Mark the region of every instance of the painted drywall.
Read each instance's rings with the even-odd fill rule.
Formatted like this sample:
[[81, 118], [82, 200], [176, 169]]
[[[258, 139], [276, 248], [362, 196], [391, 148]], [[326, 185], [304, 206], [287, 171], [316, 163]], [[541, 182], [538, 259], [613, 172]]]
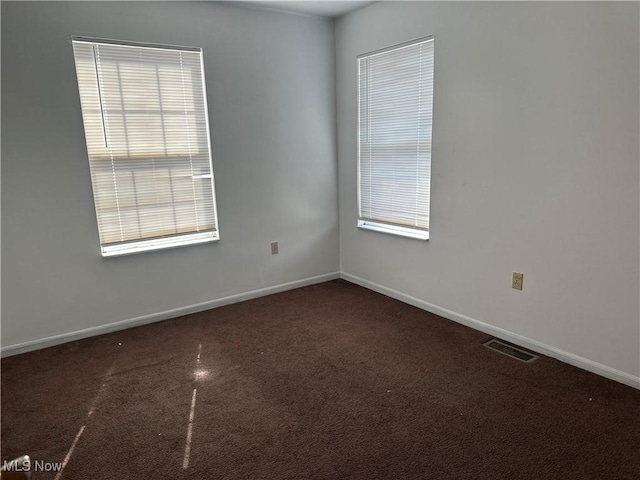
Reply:
[[[341, 262], [344, 273], [515, 334], [635, 377], [640, 374], [639, 265], [639, 3], [515, 2], [379, 2], [336, 20], [336, 59]], [[425, 242], [357, 229], [357, 164], [356, 55], [428, 35], [435, 35], [435, 61], [431, 239]], [[511, 271], [524, 272], [524, 291], [511, 290]]]
[[[339, 270], [333, 23], [329, 20], [264, 11], [208, 2], [2, 2], [2, 311], [2, 347], [185, 307], [300, 280]], [[73, 34], [138, 41], [203, 47], [221, 240], [216, 243], [116, 258], [101, 258], [72, 50], [69, 36]], [[279, 240], [280, 255], [271, 256], [269, 241]]]

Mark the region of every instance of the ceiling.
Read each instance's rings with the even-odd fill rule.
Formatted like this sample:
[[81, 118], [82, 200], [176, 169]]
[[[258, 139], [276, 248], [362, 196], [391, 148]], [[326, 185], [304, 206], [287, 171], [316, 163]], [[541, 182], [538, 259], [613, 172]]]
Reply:
[[351, 0], [347, 1], [319, 0], [309, 1], [305, 0], [289, 1], [249, 0], [241, 0], [243, 4], [293, 13], [329, 17], [336, 17], [340, 16], [369, 4], [374, 3], [373, 1], [364, 1], [360, 0], [356, 1]]

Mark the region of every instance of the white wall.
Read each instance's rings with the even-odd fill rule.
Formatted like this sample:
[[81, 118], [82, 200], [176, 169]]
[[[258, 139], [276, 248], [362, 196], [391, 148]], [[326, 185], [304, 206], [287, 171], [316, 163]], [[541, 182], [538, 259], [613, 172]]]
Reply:
[[[339, 271], [333, 24], [329, 21], [204, 2], [68, 2], [18, 3], [2, 2], [2, 321], [2, 343], [4, 347], [226, 297], [232, 295]], [[71, 43], [70, 34], [203, 47], [204, 51], [221, 240], [217, 243], [116, 258], [101, 258]], [[280, 255], [271, 256], [269, 241], [280, 241]]]
[[[390, 288], [417, 299], [525, 337], [633, 377], [640, 375], [639, 288], [639, 3], [511, 2], [485, 3], [380, 2], [336, 21], [340, 235], [342, 271], [368, 283]], [[435, 64], [431, 240], [423, 242], [357, 229], [356, 88], [356, 55], [430, 34], [435, 35]], [[524, 291], [510, 289], [511, 271], [524, 271]]]

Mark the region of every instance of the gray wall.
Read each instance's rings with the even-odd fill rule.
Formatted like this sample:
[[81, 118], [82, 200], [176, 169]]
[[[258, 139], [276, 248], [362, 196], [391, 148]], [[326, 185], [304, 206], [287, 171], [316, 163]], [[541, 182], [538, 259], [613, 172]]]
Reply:
[[[6, 346], [97, 326], [337, 271], [339, 266], [336, 153], [335, 146], [334, 40], [331, 21], [202, 2], [120, 2], [18, 3], [2, 2], [2, 316], [2, 346]], [[109, 259], [101, 258], [71, 45], [70, 34], [203, 47], [204, 51], [221, 240], [217, 243]], [[269, 241], [280, 241], [280, 255], [271, 256]]]
[[[639, 288], [639, 18], [638, 3], [510, 2], [488, 3], [387, 2], [374, 4], [336, 21], [340, 230], [342, 271], [347, 273], [632, 375], [640, 375]], [[431, 240], [423, 242], [357, 229], [356, 116], [356, 55], [430, 34], [435, 35], [435, 64]], [[524, 291], [511, 290], [511, 271], [524, 271]]]
[[[332, 22], [211, 3], [82, 2], [2, 3], [2, 346], [7, 346], [120, 321], [333, 272], [341, 268], [346, 273], [632, 375], [640, 375], [639, 276], [639, 116], [638, 3], [377, 3], [337, 20], [334, 39]], [[70, 33], [204, 47], [221, 236], [219, 243], [109, 259], [101, 259], [71, 47]], [[422, 242], [356, 229], [356, 54], [430, 34], [436, 37], [435, 101], [431, 241]], [[523, 292], [509, 288], [512, 270], [525, 272]], [[270, 256], [270, 240], [280, 240], [280, 255]], [[336, 160], [336, 112], [338, 124], [338, 164]], [[338, 237], [338, 197], [340, 201], [340, 233]]]

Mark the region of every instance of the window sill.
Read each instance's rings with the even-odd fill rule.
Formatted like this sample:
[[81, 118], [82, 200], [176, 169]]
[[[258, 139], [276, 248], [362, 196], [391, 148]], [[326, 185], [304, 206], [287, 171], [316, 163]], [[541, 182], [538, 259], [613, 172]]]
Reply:
[[429, 232], [427, 231], [392, 225], [362, 220], [358, 220], [357, 227], [363, 229], [409, 238], [425, 241], [429, 239]]
[[217, 241], [219, 240], [218, 232], [209, 232], [198, 233], [165, 238], [158, 238], [128, 243], [112, 245], [102, 247], [102, 257], [111, 257], [129, 255], [133, 254], [179, 247]]

